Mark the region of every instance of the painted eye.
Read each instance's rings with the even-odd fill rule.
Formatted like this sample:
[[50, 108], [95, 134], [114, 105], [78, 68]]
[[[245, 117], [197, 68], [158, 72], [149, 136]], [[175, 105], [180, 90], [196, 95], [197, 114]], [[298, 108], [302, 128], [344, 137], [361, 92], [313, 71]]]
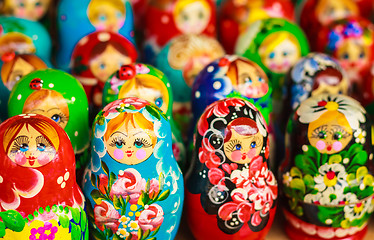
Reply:
[[136, 139], [134, 143], [134, 146], [137, 148], [142, 148], [144, 145], [142, 141], [138, 139]]
[[257, 145], [255, 141], [254, 141], [250, 144], [251, 148], [255, 148]]
[[342, 133], [338, 131], [339, 132], [335, 132], [333, 136], [334, 141], [335, 140], [339, 140], [338, 141], [342, 139]]
[[189, 18], [187, 14], [183, 14], [182, 17], [184, 21], [188, 21], [189, 19]]
[[242, 148], [241, 144], [236, 144], [235, 146], [235, 150], [241, 150]]
[[29, 150], [29, 148], [28, 144], [26, 144], [24, 143], [20, 145], [20, 150], [21, 152], [25, 152]]
[[55, 114], [50, 118], [53, 120], [57, 123], [61, 120], [61, 116], [57, 114]]
[[119, 18], [123, 17], [122, 16], [122, 13], [119, 11], [116, 12], [116, 17]]
[[42, 152], [46, 149], [46, 147], [43, 143], [39, 143], [37, 146], [37, 149]]
[[106, 15], [102, 14], [101, 15], [100, 14], [98, 19], [101, 21], [106, 21], [107, 19]]
[[253, 81], [252, 80], [250, 77], [246, 77], [245, 79], [245, 83], [246, 82], [250, 84], [252, 84]]
[[22, 2], [20, 2], [19, 5], [19, 7], [24, 8], [25, 6], [26, 5]]
[[269, 58], [272, 59], [275, 57], [275, 53], [273, 52], [272, 51], [269, 55]]
[[199, 19], [203, 19], [204, 17], [204, 13], [201, 11], [200, 10], [198, 17]]
[[283, 52], [283, 56], [287, 56], [288, 54], [288, 52]]
[[99, 67], [102, 71], [103, 70], [106, 68], [106, 65], [103, 63], [101, 63]]
[[15, 77], [16, 82], [17, 81], [18, 81], [24, 76], [21, 74], [17, 75]]
[[122, 148], [125, 144], [125, 143], [120, 140], [118, 141], [116, 141], [115, 144], [118, 149]]
[[160, 97], [155, 100], [155, 105], [159, 107], [161, 107], [163, 104], [163, 99]]
[[318, 134], [318, 138], [321, 139], [326, 139], [327, 136], [325, 131], [320, 131]]
[[342, 56], [343, 59], [349, 59], [349, 54], [348, 53], [344, 53]]
[[258, 82], [262, 83], [265, 82], [263, 78], [262, 77], [258, 77]]
[[363, 59], [365, 57], [365, 53], [363, 52], [361, 52], [359, 56], [359, 58]]
[[35, 5], [36, 7], [40, 7], [42, 5], [41, 2], [36, 2]]

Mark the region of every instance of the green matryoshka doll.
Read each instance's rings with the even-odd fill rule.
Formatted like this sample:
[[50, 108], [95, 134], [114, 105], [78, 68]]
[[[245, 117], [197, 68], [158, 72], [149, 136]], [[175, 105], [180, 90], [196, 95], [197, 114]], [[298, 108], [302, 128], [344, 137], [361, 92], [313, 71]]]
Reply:
[[25, 76], [19, 81], [15, 85], [10, 95], [8, 107], [8, 114], [10, 117], [20, 114], [32, 113], [44, 115], [58, 123], [65, 131], [69, 137], [73, 147], [76, 158], [76, 165], [77, 169], [83, 169], [89, 159], [89, 151], [86, 151], [89, 146], [88, 101], [83, 88], [79, 81], [70, 75], [62, 71], [53, 69], [44, 69], [35, 71]]
[[181, 134], [174, 121], [172, 115], [173, 95], [169, 81], [165, 74], [156, 68], [145, 64], [131, 64], [129, 65], [124, 65], [114, 74], [109, 78], [105, 84], [103, 94], [103, 106], [104, 106], [113, 101], [128, 97], [136, 97], [141, 98], [155, 104], [156, 106], [160, 108], [170, 121], [172, 133], [172, 144], [174, 156], [183, 172], [185, 170], [186, 158], [186, 153]]

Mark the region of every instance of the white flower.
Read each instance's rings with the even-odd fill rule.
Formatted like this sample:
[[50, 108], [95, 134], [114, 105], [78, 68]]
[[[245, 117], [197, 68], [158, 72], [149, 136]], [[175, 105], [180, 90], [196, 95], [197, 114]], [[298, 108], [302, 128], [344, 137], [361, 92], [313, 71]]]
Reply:
[[321, 197], [322, 194], [319, 192], [316, 194], [309, 194], [305, 195], [304, 200], [304, 202], [309, 203], [318, 204], [319, 206]]
[[125, 231], [127, 230], [123, 228], [118, 228], [117, 232], [115, 233], [118, 235], [122, 238], [124, 239], [129, 236], [129, 232]]
[[139, 228], [139, 226], [138, 221], [130, 221], [129, 225], [127, 226], [131, 229], [129, 230], [138, 230]]
[[319, 168], [319, 172], [320, 174], [313, 178], [316, 184], [315, 187], [319, 192], [322, 192], [329, 188], [332, 188], [332, 191], [337, 193], [338, 195], [340, 191], [341, 195], [343, 192], [344, 188], [348, 185], [346, 180], [347, 174], [343, 165], [337, 163], [333, 164], [330, 164], [330, 165], [326, 163]]
[[365, 130], [363, 130], [360, 128], [358, 128], [354, 133], [354, 135], [355, 139], [356, 137], [355, 142], [358, 143], [364, 144], [366, 142], [366, 138], [365, 138], [367, 134]]
[[350, 221], [354, 221], [353, 220], [362, 218], [369, 209], [369, 208], [372, 203], [371, 204], [371, 199], [369, 199], [367, 200], [361, 201], [355, 204], [346, 205], [344, 208], [344, 217]]
[[283, 184], [287, 185], [285, 186], [290, 186], [290, 184], [293, 178], [292, 177], [290, 174], [290, 172], [285, 172], [287, 173], [283, 174]]

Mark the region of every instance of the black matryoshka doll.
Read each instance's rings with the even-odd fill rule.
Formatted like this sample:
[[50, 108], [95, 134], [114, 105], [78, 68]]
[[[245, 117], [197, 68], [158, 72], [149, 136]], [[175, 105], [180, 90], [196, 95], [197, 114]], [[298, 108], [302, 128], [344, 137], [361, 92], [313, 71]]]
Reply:
[[186, 198], [188, 223], [192, 232], [196, 239], [264, 239], [271, 226], [275, 213], [278, 188], [276, 180], [273, 174], [268, 168], [269, 145], [267, 125], [260, 112], [250, 102], [237, 98], [227, 98], [209, 105], [199, 120], [195, 137], [195, 146], [193, 154], [192, 170], [187, 179], [187, 185]]
[[74, 151], [67, 135], [61, 127], [50, 119], [40, 115], [32, 114], [23, 114], [8, 119], [0, 125], [0, 153], [2, 160], [0, 164], [0, 216], [2, 220], [0, 224], [0, 239], [41, 239], [88, 240], [88, 227], [86, 215], [84, 211], [84, 197], [76, 182]]
[[126, 98], [110, 102], [97, 116], [93, 126], [92, 155], [91, 162], [87, 169], [84, 181], [84, 192], [87, 198], [87, 210], [90, 222], [90, 233], [93, 239], [174, 239], [179, 226], [184, 197], [183, 177], [172, 152], [171, 132], [169, 122], [167, 118], [158, 107], [144, 100], [137, 98]]
[[363, 239], [367, 229], [368, 221], [374, 209], [374, 184], [371, 143], [371, 127], [365, 110], [357, 101], [345, 95], [325, 94], [320, 94], [303, 101], [291, 118], [288, 127], [286, 158], [280, 167], [283, 197], [285, 201], [283, 208], [287, 221], [286, 232], [291, 239]]

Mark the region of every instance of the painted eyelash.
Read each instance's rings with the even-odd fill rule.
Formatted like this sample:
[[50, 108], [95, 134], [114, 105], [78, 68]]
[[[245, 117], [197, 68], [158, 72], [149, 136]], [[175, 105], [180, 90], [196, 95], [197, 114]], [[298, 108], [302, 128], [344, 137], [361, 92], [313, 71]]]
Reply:
[[114, 147], [115, 147], [118, 142], [124, 143], [122, 144], [125, 145], [125, 140], [121, 137], [116, 136], [116, 137], [113, 138], [111, 142], [110, 144], [109, 142], [109, 146]]
[[325, 131], [323, 132], [327, 133], [327, 127], [328, 126], [324, 125], [319, 127], [314, 130], [313, 131], [311, 137], [314, 138], [319, 138], [319, 134], [321, 131]]
[[43, 145], [47, 148], [45, 149], [50, 148], [52, 147], [52, 146], [51, 142], [43, 136], [38, 136], [35, 140], [37, 145], [41, 144], [45, 144]]
[[241, 141], [240, 141], [236, 139], [232, 140], [231, 140], [227, 146], [226, 149], [226, 151], [230, 151], [230, 152], [234, 151], [234, 149], [237, 144], [241, 144]]
[[152, 143], [149, 143], [147, 139], [141, 138], [136, 138], [134, 142], [135, 145], [135, 142], [141, 142], [144, 146], [144, 147], [148, 148], [146, 147], [151, 147], [152, 145]]
[[350, 134], [345, 130], [344, 129], [344, 128], [337, 126], [332, 129], [331, 134], [333, 135], [338, 132], [340, 132], [342, 134], [342, 138], [345, 138], [350, 136]]
[[18, 137], [14, 139], [14, 144], [12, 148], [11, 147], [11, 152], [18, 152], [20, 149], [22, 144], [29, 144], [29, 138], [26, 136], [18, 136]]
[[64, 113], [61, 112], [57, 114], [60, 116], [60, 122], [63, 123], [67, 122], [69, 119]]

